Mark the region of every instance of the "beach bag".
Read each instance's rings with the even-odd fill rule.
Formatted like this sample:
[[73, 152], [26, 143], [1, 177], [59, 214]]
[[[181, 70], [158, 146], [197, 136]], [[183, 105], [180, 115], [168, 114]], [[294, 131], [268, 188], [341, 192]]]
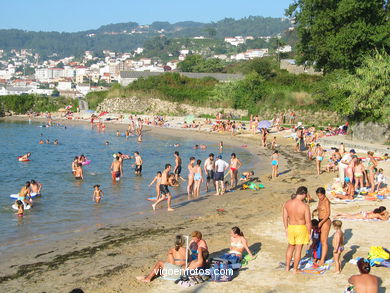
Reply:
[[210, 270], [210, 281], [219, 282], [228, 282], [232, 280], [233, 278], [233, 269], [229, 268], [229, 264], [228, 260], [220, 258], [215, 258], [211, 261]]

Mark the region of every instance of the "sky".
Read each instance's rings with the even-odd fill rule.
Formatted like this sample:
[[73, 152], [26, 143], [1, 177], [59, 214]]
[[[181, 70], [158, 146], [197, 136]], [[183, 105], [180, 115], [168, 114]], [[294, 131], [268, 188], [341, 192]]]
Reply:
[[2, 0], [1, 6], [0, 29], [7, 29], [14, 28], [32, 31], [56, 31], [73, 32], [94, 29], [106, 24], [132, 21], [141, 24], [149, 24], [155, 21], [164, 21], [175, 22], [187, 20], [205, 22], [217, 21], [226, 17], [241, 18], [247, 16], [283, 17], [284, 10], [294, 0], [192, 0], [77, 0], [18, 0], [14, 1]]

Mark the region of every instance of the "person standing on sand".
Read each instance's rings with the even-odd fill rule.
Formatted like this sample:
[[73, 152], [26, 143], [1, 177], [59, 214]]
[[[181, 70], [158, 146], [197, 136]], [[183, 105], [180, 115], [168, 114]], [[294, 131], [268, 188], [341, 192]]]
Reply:
[[316, 159], [316, 163], [317, 175], [320, 175], [321, 173], [321, 164], [324, 158], [324, 151], [320, 144], [317, 144], [314, 151], [314, 155]]
[[233, 189], [237, 186], [238, 176], [238, 170], [242, 165], [241, 161], [238, 159], [235, 153], [233, 153], [231, 154], [230, 173], [230, 178], [231, 184], [230, 182], [231, 189]]
[[162, 173], [160, 185], [160, 190], [161, 196], [152, 206], [154, 212], [156, 210], [156, 206], [165, 199], [166, 195], [168, 197], [167, 206], [168, 204], [167, 210], [169, 211], [173, 211], [175, 210], [171, 208], [171, 201], [172, 197], [170, 193], [168, 188], [169, 184], [169, 173], [171, 169], [171, 165], [170, 164], [166, 164], [165, 166], [165, 170]]
[[219, 154], [215, 163], [215, 174], [214, 176], [216, 188], [216, 194], [214, 195], [223, 195], [225, 191], [224, 182], [224, 175], [226, 171], [229, 167], [229, 165], [226, 161], [222, 160], [222, 156], [220, 155]]
[[344, 154], [339, 164], [339, 174], [340, 182], [342, 183], [344, 182], [345, 174], [345, 170], [347, 169], [352, 158], [356, 153], [354, 149], [351, 149], [349, 153], [344, 153]]
[[212, 153], [210, 153], [208, 158], [205, 160], [204, 165], [204, 169], [206, 176], [207, 180], [206, 181], [206, 192], [210, 191], [209, 190], [209, 186], [211, 180], [212, 181], [214, 185], [214, 189], [215, 187], [214, 174], [215, 163], [214, 158], [214, 154]]
[[190, 200], [191, 195], [193, 194], [194, 180], [194, 167], [195, 159], [194, 157], [190, 157], [190, 161], [187, 167], [188, 167], [189, 174], [188, 175], [187, 192], [188, 196], [188, 200]]
[[318, 265], [320, 266], [324, 265], [326, 257], [328, 250], [328, 240], [329, 232], [331, 227], [330, 212], [330, 202], [326, 195], [325, 189], [323, 187], [319, 187], [316, 191], [317, 196], [319, 200], [317, 208], [318, 214], [318, 218], [319, 222], [318, 227], [320, 230], [320, 239], [322, 247], [321, 255], [321, 259]]
[[288, 236], [288, 247], [286, 253], [286, 271], [290, 271], [290, 264], [294, 254], [293, 274], [297, 273], [302, 251], [303, 245], [309, 244], [311, 227], [311, 218], [309, 206], [302, 201], [307, 197], [308, 191], [306, 187], [302, 186], [297, 189], [297, 193], [292, 195], [290, 200], [285, 203], [283, 207], [283, 222], [287, 238]]

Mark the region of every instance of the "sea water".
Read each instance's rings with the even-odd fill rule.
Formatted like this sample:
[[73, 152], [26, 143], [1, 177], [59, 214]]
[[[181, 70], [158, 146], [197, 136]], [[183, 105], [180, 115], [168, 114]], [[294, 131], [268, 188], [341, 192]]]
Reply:
[[[189, 130], [186, 137], [176, 137], [156, 134], [145, 130], [142, 143], [137, 143], [136, 137], [117, 137], [114, 130], [99, 132], [88, 125], [43, 127], [37, 123], [11, 122], [0, 122], [0, 252], [4, 252], [8, 249], [36, 245], [41, 241], [48, 241], [69, 235], [78, 230], [125, 221], [130, 221], [132, 217], [139, 216], [140, 212], [151, 209], [151, 203], [145, 199], [155, 195], [155, 187], [148, 186], [153, 179], [157, 171], [162, 171], [166, 163], [174, 164], [174, 152], [179, 151], [183, 161], [182, 177], [187, 178], [187, 167], [190, 155], [202, 160], [202, 166], [209, 153], [218, 154], [218, 145], [204, 140], [193, 140]], [[34, 207], [26, 212], [23, 218], [17, 217], [11, 206], [14, 201], [8, 195], [17, 193], [24, 184], [33, 179], [43, 184], [42, 196], [34, 201]], [[113, 154], [117, 152], [132, 155], [137, 150], [144, 159], [142, 177], [135, 176], [133, 166], [135, 160], [124, 160], [124, 175], [119, 183], [113, 184], [111, 179], [110, 166], [113, 160]], [[90, 165], [83, 167], [84, 181], [76, 181], [72, 173], [71, 164], [74, 157], [83, 154], [91, 161]], [[242, 148], [233, 149], [226, 145], [224, 159], [229, 162], [230, 154], [233, 150], [244, 164], [246, 169], [250, 167], [251, 155]], [[187, 200], [186, 185], [184, 182], [180, 187], [170, 188], [173, 195], [173, 205]], [[104, 193], [101, 203], [97, 204], [92, 201], [93, 185], [99, 184]], [[30, 162], [19, 162], [16, 157], [28, 152], [32, 153]], [[207, 144], [207, 150], [193, 150], [195, 144]], [[50, 144], [38, 144], [40, 139], [50, 139]], [[55, 138], [59, 141], [59, 145], [52, 145]], [[109, 141], [110, 145], [105, 145], [105, 141]], [[177, 142], [180, 147], [173, 147]]]

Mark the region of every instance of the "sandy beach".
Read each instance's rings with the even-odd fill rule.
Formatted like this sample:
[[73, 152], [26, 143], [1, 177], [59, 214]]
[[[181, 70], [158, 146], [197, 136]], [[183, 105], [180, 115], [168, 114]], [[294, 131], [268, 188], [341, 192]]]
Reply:
[[[147, 127], [144, 139], [147, 139], [147, 131], [153, 131], [175, 137], [191, 135], [194, 139], [199, 138], [212, 141], [222, 140], [227, 144], [237, 147], [247, 144], [247, 149], [253, 156], [255, 171], [265, 188], [259, 191], [247, 190], [237, 190], [221, 196], [206, 195], [195, 200], [174, 205], [175, 212], [167, 213], [165, 208], [159, 209], [155, 215], [150, 211], [141, 212], [138, 219], [121, 225], [98, 226], [92, 231], [76, 230], [71, 238], [64, 239], [46, 247], [35, 247], [27, 252], [15, 253], [13, 259], [0, 263], [0, 292], [67, 292], [75, 288], [80, 288], [87, 292], [109, 293], [118, 292], [256, 292], [312, 292], [316, 290], [323, 292], [342, 292], [348, 285], [347, 281], [350, 276], [358, 273], [357, 267], [347, 262], [354, 257], [366, 257], [371, 246], [383, 246], [390, 249], [389, 222], [343, 221], [346, 243], [341, 274], [334, 274], [333, 268], [322, 275], [293, 274], [286, 273], [278, 264], [285, 261], [285, 253], [287, 242], [283, 227], [281, 212], [283, 204], [300, 185], [308, 186], [311, 195], [316, 201], [310, 204], [311, 210], [315, 209], [317, 205], [315, 189], [330, 183], [337, 173], [327, 173], [317, 176], [315, 170], [315, 163], [307, 160], [305, 153], [297, 153], [293, 151], [294, 141], [277, 134], [278, 146], [281, 157], [279, 171], [283, 174], [276, 179], [270, 180], [271, 167], [270, 158], [273, 151], [260, 147], [260, 137], [246, 134], [236, 136], [181, 129], [153, 128]], [[187, 289], [170, 281], [156, 280], [149, 284], [139, 283], [134, 277], [146, 274], [157, 260], [165, 260], [167, 251], [172, 245], [175, 234], [189, 235], [193, 230], [200, 230], [208, 244], [212, 257], [220, 255], [228, 250], [230, 228], [238, 225], [248, 239], [251, 250], [257, 254], [257, 258], [249, 263], [232, 282], [224, 283], [207, 282]], [[380, 202], [362, 201], [331, 205], [331, 217], [340, 212], [348, 212], [369, 211], [381, 204], [390, 210], [390, 200], [384, 200]], [[382, 279], [381, 292], [385, 292], [385, 288], [390, 287], [390, 269], [381, 267], [372, 269], [372, 273]], [[107, 131], [126, 128], [126, 124], [115, 124], [107, 123]], [[390, 178], [390, 162], [381, 162], [380, 166], [385, 170], [385, 174]], [[77, 124], [86, 122], [74, 120], [70, 121], [63, 120], [61, 123]], [[5, 120], [27, 120], [18, 117]], [[331, 248], [327, 256], [331, 257]], [[331, 229], [330, 236], [335, 232]]]

